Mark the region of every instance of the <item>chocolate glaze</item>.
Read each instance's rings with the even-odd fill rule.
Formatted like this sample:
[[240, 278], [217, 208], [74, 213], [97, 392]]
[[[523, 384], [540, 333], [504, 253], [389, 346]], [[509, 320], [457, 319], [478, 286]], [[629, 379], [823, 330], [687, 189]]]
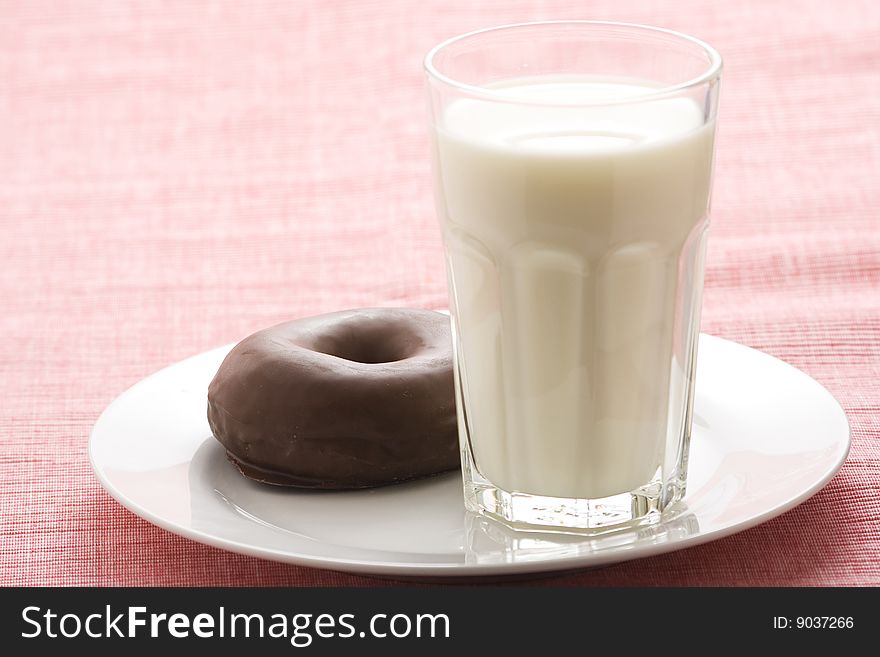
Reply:
[[459, 467], [450, 329], [447, 317], [431, 311], [408, 309], [365, 309], [339, 312], [284, 323], [253, 334], [235, 346], [222, 363], [208, 390], [208, 421], [215, 436], [226, 449], [229, 458], [245, 476], [270, 484], [311, 488], [348, 489], [385, 485], [447, 471]]

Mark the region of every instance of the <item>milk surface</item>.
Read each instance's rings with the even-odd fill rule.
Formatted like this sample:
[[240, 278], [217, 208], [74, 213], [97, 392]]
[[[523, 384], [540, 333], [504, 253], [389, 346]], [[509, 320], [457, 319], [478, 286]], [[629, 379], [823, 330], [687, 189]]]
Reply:
[[642, 95], [655, 89], [648, 83], [612, 79], [547, 77], [518, 80], [495, 88], [511, 100], [566, 103], [570, 106], [530, 105], [470, 99], [454, 100], [436, 120], [434, 168], [447, 255], [458, 362], [458, 384], [463, 400], [467, 434], [479, 472], [504, 490], [563, 497], [603, 497], [627, 492], [648, 483], [661, 467], [676, 460], [667, 451], [685, 428], [698, 321], [712, 153], [712, 124], [705, 124], [702, 108], [688, 98], [668, 98], [630, 104], [575, 107], [572, 103]]

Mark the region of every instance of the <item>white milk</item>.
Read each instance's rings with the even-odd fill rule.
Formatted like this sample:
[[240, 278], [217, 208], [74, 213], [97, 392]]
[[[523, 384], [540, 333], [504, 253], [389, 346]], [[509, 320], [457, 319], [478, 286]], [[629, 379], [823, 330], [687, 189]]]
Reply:
[[[511, 104], [471, 99], [453, 101], [436, 121], [435, 167], [456, 328], [460, 390], [465, 402], [466, 423], [477, 467], [486, 479], [505, 490], [552, 496], [597, 498], [628, 492], [648, 483], [676, 455], [667, 453], [667, 434], [675, 447], [687, 421], [687, 399], [697, 329], [712, 151], [712, 125], [704, 125], [702, 108], [688, 98], [670, 98], [623, 106], [561, 107]], [[643, 94], [652, 87], [624, 80], [555, 77], [525, 79], [495, 89], [519, 100], [539, 99], [565, 102]]]

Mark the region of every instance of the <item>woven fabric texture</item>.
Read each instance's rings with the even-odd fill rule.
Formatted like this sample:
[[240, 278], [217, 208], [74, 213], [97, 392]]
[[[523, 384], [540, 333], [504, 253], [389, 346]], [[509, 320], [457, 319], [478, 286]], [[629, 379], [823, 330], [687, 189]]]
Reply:
[[223, 552], [167, 533], [127, 512], [99, 487], [87, 460], [88, 433], [103, 408], [121, 391], [164, 365], [289, 318], [351, 307], [402, 305], [439, 308], [446, 305], [445, 277], [431, 191], [421, 58], [433, 44], [454, 34], [494, 24], [557, 18], [609, 19], [660, 25], [703, 37], [723, 52], [725, 65], [703, 330], [766, 351], [814, 376], [841, 401], [851, 422], [853, 447], [840, 475], [808, 502], [762, 526], [700, 547], [598, 570], [532, 581], [537, 585], [880, 585], [880, 289], [880, 5], [873, 0], [805, 0], [773, 1], [511, 0], [118, 2], [0, 0], [0, 575], [0, 585], [385, 585], [391, 582], [275, 563]]

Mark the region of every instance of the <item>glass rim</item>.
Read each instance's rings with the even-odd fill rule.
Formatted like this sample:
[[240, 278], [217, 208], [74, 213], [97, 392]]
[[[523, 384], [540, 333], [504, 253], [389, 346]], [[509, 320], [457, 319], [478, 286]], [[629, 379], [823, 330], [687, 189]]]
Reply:
[[[528, 105], [573, 106], [617, 105], [642, 102], [670, 96], [718, 79], [723, 67], [723, 60], [719, 52], [707, 42], [682, 32], [643, 24], [612, 21], [578, 20], [551, 20], [514, 23], [482, 28], [448, 38], [435, 46], [427, 53], [423, 61], [423, 66], [428, 77], [467, 94], [498, 102]], [[490, 33], [535, 26], [590, 26], [623, 28], [671, 37], [699, 48], [709, 59], [708, 67], [699, 75], [679, 83], [662, 86], [648, 93], [584, 101], [565, 102], [515, 98], [506, 95], [501, 91], [486, 87], [459, 81], [439, 71], [434, 62], [435, 57], [443, 50], [456, 43], [470, 38]]]

